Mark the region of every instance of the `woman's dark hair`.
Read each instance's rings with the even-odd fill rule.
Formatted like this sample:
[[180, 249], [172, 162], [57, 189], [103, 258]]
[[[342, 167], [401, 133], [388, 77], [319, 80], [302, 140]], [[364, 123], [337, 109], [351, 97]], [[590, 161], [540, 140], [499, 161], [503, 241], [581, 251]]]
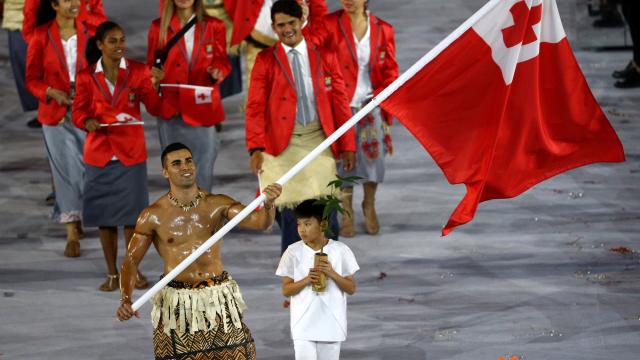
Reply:
[[273, 23], [275, 20], [275, 15], [278, 13], [282, 13], [299, 19], [303, 19], [303, 13], [302, 8], [299, 3], [295, 0], [278, 0], [272, 5], [271, 12], [271, 19]]
[[39, 26], [44, 24], [56, 18], [57, 14], [52, 5], [52, 3], [58, 4], [58, 0], [40, 0], [40, 5], [36, 14], [36, 25]]
[[96, 30], [95, 36], [91, 37], [88, 41], [86, 46], [85, 55], [86, 59], [89, 64], [94, 64], [99, 60], [102, 55], [102, 53], [97, 44], [98, 41], [104, 41], [106, 34], [110, 31], [114, 29], [122, 29], [118, 24], [112, 21], [105, 21], [98, 26]]
[[316, 218], [319, 222], [323, 222], [323, 215], [325, 206], [316, 202], [318, 201], [314, 199], [310, 199], [302, 202], [295, 208], [294, 213], [296, 219], [301, 219]]

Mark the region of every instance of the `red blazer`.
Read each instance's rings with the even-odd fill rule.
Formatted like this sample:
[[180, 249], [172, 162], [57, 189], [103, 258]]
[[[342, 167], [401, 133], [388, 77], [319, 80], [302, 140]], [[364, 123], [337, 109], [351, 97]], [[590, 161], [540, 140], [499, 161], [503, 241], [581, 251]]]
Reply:
[[[320, 45], [334, 50], [342, 67], [341, 70], [344, 77], [345, 85], [349, 100], [353, 98], [356, 89], [358, 74], [357, 56], [355, 43], [348, 13], [343, 10], [339, 10], [324, 17], [315, 27], [312, 36], [313, 41]], [[374, 93], [377, 94], [399, 77], [399, 68], [396, 61], [394, 31], [392, 25], [370, 14], [370, 50], [369, 73]], [[386, 122], [391, 123], [391, 117], [388, 113], [382, 112]]]
[[[61, 106], [54, 100], [46, 97], [46, 89], [50, 87], [70, 93], [70, 81], [64, 52], [58, 26], [55, 19], [36, 28], [32, 35], [31, 41], [27, 49], [26, 72], [26, 87], [39, 101], [38, 121], [46, 125], [57, 125], [67, 112], [67, 106]], [[77, 39], [77, 52], [76, 73], [86, 66], [86, 60], [84, 55], [88, 34], [88, 30], [76, 19]]]
[[[164, 65], [165, 76], [162, 82], [168, 84], [186, 84], [204, 86], [213, 86], [213, 82], [207, 70], [209, 66], [220, 69], [225, 77], [231, 72], [231, 66], [226, 51], [226, 32], [224, 23], [217, 18], [205, 16], [203, 21], [197, 22], [195, 26], [194, 46], [191, 61], [187, 59], [184, 37], [176, 44], [170, 50]], [[214, 86], [212, 111], [203, 112], [196, 123], [188, 123], [192, 126], [211, 126], [224, 121], [224, 114], [219, 91], [220, 80]], [[152, 22], [148, 37], [148, 45], [147, 62], [149, 66], [153, 65], [155, 51], [165, 46], [159, 46], [160, 18]], [[161, 116], [168, 119], [172, 117], [181, 110], [178, 92], [167, 89], [163, 90], [165, 103]], [[167, 41], [182, 28], [178, 18], [175, 14], [167, 33]]]
[[[231, 40], [231, 46], [237, 45], [245, 39], [253, 30], [263, 4], [265, 0], [225, 0], [224, 3], [225, 10], [233, 22], [233, 26]], [[328, 10], [325, 0], [309, 0], [309, 24], [320, 19], [327, 14]]]
[[[107, 20], [103, 6], [102, 0], [81, 0], [81, 7], [77, 18], [88, 30], [90, 36], [93, 36], [97, 27], [103, 22]], [[26, 0], [24, 6], [23, 13], [24, 17], [22, 27], [22, 33], [23, 37], [28, 44], [36, 27], [36, 17], [40, 4], [40, 0]]]
[[[271, 155], [277, 156], [288, 146], [295, 123], [296, 107], [296, 95], [294, 79], [283, 46], [279, 42], [272, 47], [265, 49], [258, 54], [252, 73], [246, 109], [246, 140], [248, 150], [261, 148]], [[312, 75], [317, 110], [324, 133], [329, 136], [340, 126], [351, 118], [351, 111], [337, 60], [332, 52], [319, 48], [307, 40], [309, 59]], [[334, 156], [346, 151], [355, 151], [355, 135], [353, 127], [331, 146]]]
[[[95, 73], [96, 65], [92, 65], [82, 70], [77, 76], [76, 87], [77, 91], [72, 110], [72, 119], [75, 126], [84, 130], [85, 121], [90, 118], [94, 118], [103, 123], [112, 123], [114, 114], [126, 113], [141, 120], [140, 101], [150, 113], [157, 114], [161, 106], [162, 99], [158, 96], [151, 83], [151, 74], [149, 69], [145, 64], [130, 60], [126, 60], [126, 69], [120, 69], [116, 83], [114, 95], [110, 94], [103, 72]], [[87, 135], [84, 147], [84, 162], [89, 165], [97, 167], [103, 167], [111, 160], [114, 155], [127, 167], [147, 160], [143, 125], [122, 126], [101, 128]], [[104, 113], [112, 113], [111, 119]]]

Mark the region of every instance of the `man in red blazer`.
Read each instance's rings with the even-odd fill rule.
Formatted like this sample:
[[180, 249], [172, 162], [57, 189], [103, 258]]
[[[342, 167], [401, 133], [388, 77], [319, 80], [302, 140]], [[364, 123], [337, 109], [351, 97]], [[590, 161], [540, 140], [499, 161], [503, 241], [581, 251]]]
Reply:
[[[224, 6], [227, 13], [231, 17], [233, 24], [230, 46], [239, 45], [242, 41], [246, 42], [246, 52], [245, 56], [247, 73], [250, 75], [257, 55], [260, 51], [273, 45], [278, 41], [278, 37], [274, 32], [271, 27], [270, 11], [271, 7], [276, 0], [224, 0]], [[320, 19], [327, 14], [327, 5], [325, 0], [298, 0], [298, 3], [302, 6], [304, 18], [303, 25], [306, 31], [310, 31], [311, 27], [310, 25]], [[245, 87], [250, 88], [250, 76], [247, 75]]]
[[[305, 40], [302, 32], [303, 14], [301, 6], [294, 0], [278, 0], [271, 9], [272, 27], [280, 40], [277, 44], [260, 52], [252, 72], [246, 115], [246, 135], [247, 147], [251, 154], [251, 170], [258, 175], [265, 184], [274, 182], [352, 116], [339, 65], [333, 53], [320, 48]], [[292, 208], [306, 199], [322, 197], [331, 194], [326, 184], [335, 178], [335, 159], [341, 156], [343, 169], [351, 170], [355, 162], [355, 134], [351, 129], [300, 173], [284, 186], [283, 194], [276, 203], [279, 210], [276, 217], [282, 231], [282, 252], [292, 243], [299, 240]], [[337, 235], [337, 220], [335, 214], [330, 218], [330, 226]]]

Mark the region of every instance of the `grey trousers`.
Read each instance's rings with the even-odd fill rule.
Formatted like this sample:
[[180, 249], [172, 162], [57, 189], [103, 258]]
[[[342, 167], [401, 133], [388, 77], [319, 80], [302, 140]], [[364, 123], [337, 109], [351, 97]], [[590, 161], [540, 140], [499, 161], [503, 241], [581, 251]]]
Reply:
[[218, 150], [218, 136], [214, 126], [206, 127], [194, 127], [184, 123], [180, 115], [168, 120], [158, 118], [158, 131], [161, 148], [163, 149], [168, 145], [175, 142], [179, 142], [190, 148], [197, 168], [196, 178], [198, 186], [205, 191], [210, 192], [213, 184], [213, 170]]
[[83, 152], [85, 133], [72, 125], [71, 121], [66, 121], [56, 126], [43, 125], [42, 129], [44, 136], [45, 144], [56, 191], [56, 204], [54, 208], [53, 219], [62, 223], [66, 223], [81, 220], [83, 188], [85, 169], [83, 158]]
[[38, 101], [26, 88], [25, 78], [26, 74], [26, 61], [27, 45], [22, 36], [21, 32], [16, 30], [8, 30], [8, 39], [9, 51], [12, 69], [23, 111], [30, 111], [37, 110], [38, 106]]

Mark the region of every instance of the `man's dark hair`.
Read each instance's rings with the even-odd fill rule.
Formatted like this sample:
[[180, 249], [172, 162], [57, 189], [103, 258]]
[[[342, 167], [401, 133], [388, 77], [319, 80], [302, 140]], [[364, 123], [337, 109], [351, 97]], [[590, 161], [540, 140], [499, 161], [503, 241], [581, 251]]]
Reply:
[[275, 15], [279, 13], [283, 13], [290, 16], [300, 19], [304, 18], [303, 17], [303, 12], [302, 8], [299, 3], [295, 0], [278, 0], [272, 5], [271, 10], [271, 21], [274, 22], [275, 20]]
[[172, 152], [180, 150], [185, 149], [192, 153], [191, 149], [185, 145], [181, 143], [177, 142], [173, 143], [172, 143], [165, 147], [161, 155], [161, 163], [163, 168], [164, 168], [167, 155]]
[[323, 214], [325, 206], [321, 204], [316, 204], [317, 200], [313, 199], [309, 199], [304, 201], [297, 206], [294, 211], [295, 216], [296, 220], [306, 218], [317, 218], [318, 222], [322, 222], [323, 218]]

